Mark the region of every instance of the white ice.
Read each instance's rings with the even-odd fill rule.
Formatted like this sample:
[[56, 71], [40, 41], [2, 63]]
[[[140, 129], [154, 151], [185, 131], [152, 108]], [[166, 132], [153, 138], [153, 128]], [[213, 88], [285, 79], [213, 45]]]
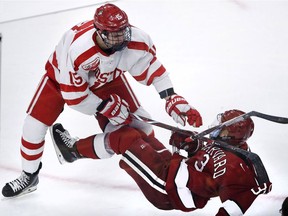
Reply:
[[[183, 96], [202, 113], [204, 124], [198, 131], [206, 129], [218, 113], [228, 109], [236, 108], [245, 111], [254, 110], [270, 114], [288, 117], [288, 1], [219, 0], [161, 1], [130, 1], [122, 0], [114, 2], [126, 11], [129, 16], [131, 24], [141, 28], [150, 34], [157, 48], [158, 58], [170, 72], [177, 93]], [[221, 203], [215, 197], [204, 209], [188, 213], [158, 210], [147, 201], [131, 178], [118, 166], [119, 156], [100, 161], [84, 159], [71, 164], [60, 165], [54, 152], [49, 133], [47, 135], [39, 186], [36, 192], [14, 199], [0, 198], [0, 216], [40, 216], [71, 215], [127, 216], [134, 215], [142, 216], [179, 215], [214, 215]], [[92, 19], [96, 6], [30, 19], [0, 24], [0, 31], [3, 37], [1, 45], [1, 113], [0, 174], [0, 186], [20, 175], [21, 165], [19, 150], [23, 122], [26, 110], [44, 70], [45, 62], [64, 32], [78, 22]], [[279, 215], [278, 211], [284, 198], [288, 195], [288, 169], [287, 165], [288, 145], [287, 137], [288, 125], [281, 125], [253, 117], [255, 124], [254, 136], [248, 141], [252, 150], [260, 155], [273, 184], [273, 189], [270, 194], [260, 196], [245, 215], [262, 216], [270, 216]], [[12, 1], [0, 1], [0, 22], [8, 20], [82, 5], [95, 3], [95, 1]], [[145, 87], [128, 78], [143, 106], [151, 113], [154, 119], [176, 126], [173, 120], [165, 113], [164, 104], [153, 87]], [[58, 120], [75, 136], [86, 137], [100, 131], [94, 118], [76, 112], [67, 107]], [[167, 145], [170, 132], [163, 129], [155, 128], [156, 136]], [[187, 130], [194, 130], [191, 126], [186, 126]]]

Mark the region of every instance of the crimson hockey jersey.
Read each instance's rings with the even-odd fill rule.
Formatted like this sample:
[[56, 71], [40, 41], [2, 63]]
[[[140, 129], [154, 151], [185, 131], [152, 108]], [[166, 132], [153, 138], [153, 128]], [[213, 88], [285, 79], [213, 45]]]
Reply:
[[263, 184], [259, 184], [255, 173], [253, 167], [247, 163], [233, 152], [225, 150], [213, 144], [207, 144], [191, 158], [187, 159], [177, 154], [174, 154], [170, 167], [167, 182], [166, 189], [172, 201], [175, 208], [184, 211], [190, 211], [204, 207], [210, 198], [219, 196], [223, 206], [218, 211], [217, 215], [243, 215], [251, 205], [258, 195], [270, 192], [272, 185], [269, 180]]
[[172, 84], [170, 79], [166, 70], [156, 56], [156, 49], [150, 37], [143, 31], [135, 27], [131, 27], [132, 36], [130, 41], [125, 49], [108, 55], [100, 49], [96, 42], [96, 30], [93, 24], [93, 20], [89, 21], [83, 22], [75, 26], [65, 33], [47, 62], [46, 69], [48, 76], [59, 84], [61, 93], [67, 105], [74, 109], [86, 114], [90, 115], [94, 114], [97, 107], [101, 102], [101, 99], [93, 93], [106, 84], [120, 77], [127, 71], [140, 83], [146, 85], [153, 84], [158, 93], [167, 89], [172, 88]]

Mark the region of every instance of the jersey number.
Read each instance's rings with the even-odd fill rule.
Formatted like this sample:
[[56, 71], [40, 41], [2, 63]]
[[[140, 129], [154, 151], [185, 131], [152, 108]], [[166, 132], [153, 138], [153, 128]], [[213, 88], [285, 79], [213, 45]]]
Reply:
[[70, 83], [75, 85], [76, 86], [80, 86], [83, 82], [83, 78], [79, 75], [76, 73], [69, 72], [70, 78]]
[[195, 169], [200, 172], [202, 172], [204, 168], [208, 162], [210, 157], [209, 154], [204, 154], [203, 156], [203, 160], [201, 161], [196, 161], [194, 165]]

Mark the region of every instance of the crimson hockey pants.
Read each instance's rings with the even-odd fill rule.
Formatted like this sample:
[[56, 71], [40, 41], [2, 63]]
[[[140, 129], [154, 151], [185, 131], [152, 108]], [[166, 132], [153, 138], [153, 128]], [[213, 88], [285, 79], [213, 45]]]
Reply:
[[171, 159], [171, 154], [165, 146], [152, 136], [148, 136], [133, 128], [125, 126], [118, 130], [113, 132], [109, 135], [109, 139], [111, 147], [115, 153], [124, 155], [120, 161], [120, 167], [126, 171], [134, 180], [137, 184], [146, 198], [156, 207], [160, 209], [167, 210], [173, 209], [166, 191], [165, 188], [166, 183], [165, 183], [167, 176], [169, 167], [169, 163]]

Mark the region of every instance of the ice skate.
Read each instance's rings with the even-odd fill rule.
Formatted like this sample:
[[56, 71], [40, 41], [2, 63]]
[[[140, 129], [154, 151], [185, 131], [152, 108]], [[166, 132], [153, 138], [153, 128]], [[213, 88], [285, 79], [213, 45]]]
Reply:
[[50, 132], [51, 136], [54, 146], [59, 162], [62, 164], [66, 162], [71, 163], [80, 158], [81, 158], [81, 156], [78, 152], [75, 145], [77, 141], [77, 138], [75, 138], [71, 137], [68, 131], [63, 128], [62, 124], [58, 123], [56, 123], [50, 127]]
[[6, 183], [2, 190], [2, 193], [4, 197], [15, 197], [29, 193], [35, 191], [37, 188], [37, 184], [39, 183], [39, 179], [38, 176], [39, 172], [42, 167], [42, 163], [41, 162], [38, 169], [35, 173], [31, 174], [24, 171], [23, 170], [20, 176], [20, 177], [10, 182]]

